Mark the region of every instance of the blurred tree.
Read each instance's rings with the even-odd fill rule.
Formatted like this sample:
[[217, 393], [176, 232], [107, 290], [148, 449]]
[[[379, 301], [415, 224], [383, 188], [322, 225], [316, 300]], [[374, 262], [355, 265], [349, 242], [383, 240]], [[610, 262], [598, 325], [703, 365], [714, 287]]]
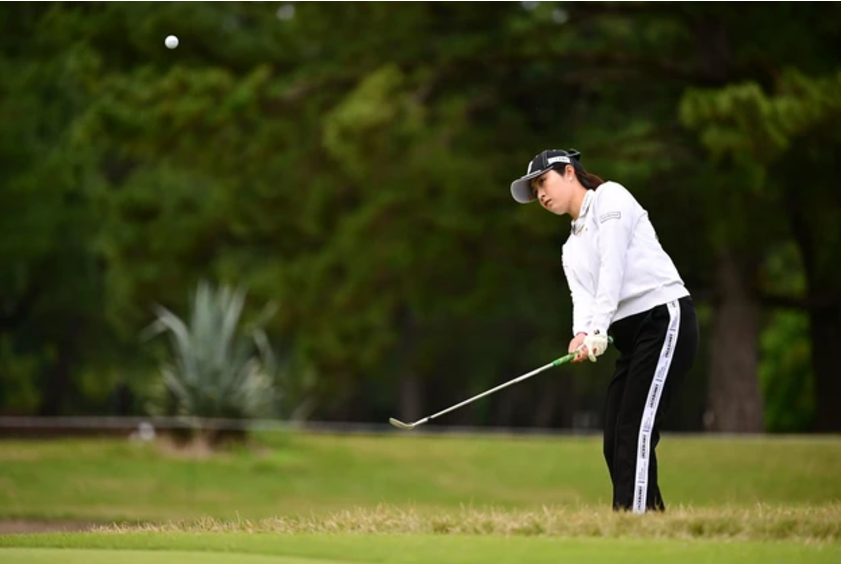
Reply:
[[[49, 6], [13, 4], [3, 6], [0, 61], [0, 111], [5, 125], [0, 135], [0, 337], [4, 344], [4, 356], [12, 365], [28, 367], [26, 373], [37, 376], [25, 403], [4, 394], [2, 409], [12, 411], [33, 410], [49, 416], [84, 409], [84, 398], [77, 388], [77, 378], [84, 365], [101, 365], [113, 350], [105, 325], [99, 314], [102, 296], [102, 263], [92, 244], [97, 222], [87, 202], [81, 163], [61, 150], [68, 126], [85, 107], [84, 83], [94, 70], [92, 54], [84, 48], [59, 48], [40, 32], [43, 19], [49, 15]], [[14, 372], [5, 372], [0, 378], [14, 378]], [[93, 351], [81, 358], [81, 350]]]
[[[282, 304], [269, 332], [294, 346], [298, 360], [318, 375], [319, 417], [382, 421], [396, 409], [408, 420], [506, 380], [566, 351], [571, 309], [558, 258], [568, 227], [538, 208], [513, 204], [507, 186], [535, 153], [549, 146], [576, 146], [590, 171], [626, 184], [649, 210], [663, 240], [701, 305], [714, 305], [706, 346], [711, 359], [698, 362], [694, 387], [709, 366], [709, 397], [719, 430], [759, 430], [764, 418], [758, 368], [763, 312], [786, 303], [763, 279], [768, 257], [792, 237], [802, 250], [810, 304], [822, 299], [836, 281], [825, 257], [830, 256], [832, 193], [823, 189], [815, 200], [822, 238], [803, 219], [808, 208], [784, 205], [782, 177], [804, 178], [790, 160], [735, 147], [759, 131], [757, 144], [781, 135], [760, 118], [776, 103], [813, 107], [816, 97], [808, 92], [832, 71], [837, 6], [780, 3], [762, 7], [695, 4], [542, 2], [489, 4], [480, 10], [467, 3], [289, 3], [41, 4], [1, 9], [27, 31], [8, 29], [0, 69], [22, 81], [3, 81], [3, 113], [19, 116], [0, 138], [2, 219], [3, 293], [7, 345], [1, 358], [23, 375], [34, 355], [45, 371], [57, 350], [74, 367], [73, 359], [135, 366], [137, 329], [150, 321], [152, 303], [183, 309], [186, 290], [202, 277], [247, 287], [254, 298]], [[603, 362], [540, 379], [453, 415], [452, 422], [512, 425], [565, 425], [598, 412], [611, 366]], [[832, 137], [830, 127], [795, 126], [799, 109], [781, 119], [785, 139]], [[812, 341], [841, 327], [825, 307], [810, 308]], [[816, 390], [833, 391], [825, 369], [827, 347], [812, 347]], [[832, 161], [832, 143], [822, 153], [818, 142], [808, 145], [816, 185]], [[702, 413], [703, 395], [693, 393], [684, 410]], [[178, 50], [166, 50], [162, 39], [172, 32], [181, 38]], [[55, 302], [48, 315], [35, 307], [46, 296]], [[779, 71], [799, 68], [804, 86]], [[41, 144], [17, 142], [39, 132]]]
[[[685, 110], [688, 123], [700, 130], [705, 144], [716, 156], [727, 156], [750, 173], [754, 183], [772, 197], [776, 206], [774, 218], [787, 229], [800, 251], [806, 279], [806, 295], [771, 295], [766, 299], [770, 304], [803, 308], [809, 312], [812, 343], [841, 337], [841, 304], [836, 291], [841, 280], [841, 269], [834, 258], [841, 247], [841, 233], [837, 219], [841, 210], [841, 200], [827, 173], [834, 166], [830, 156], [837, 153], [841, 140], [838, 134], [841, 117], [841, 101], [837, 94], [841, 85], [841, 73], [836, 72], [826, 77], [813, 78], [790, 69], [777, 80], [772, 93], [766, 94], [755, 82], [736, 85], [717, 91], [696, 91], [687, 96]], [[816, 429], [823, 431], [841, 430], [841, 421], [833, 400], [841, 394], [841, 379], [830, 355], [820, 352], [820, 347], [812, 347], [812, 366], [815, 375]], [[808, 197], [798, 196], [804, 185], [808, 186]]]
[[[706, 80], [695, 80], [681, 103], [681, 119], [692, 129], [701, 131], [701, 141], [714, 157], [707, 173], [699, 177], [708, 187], [713, 244], [717, 251], [717, 274], [718, 320], [713, 329], [712, 345], [715, 355], [710, 374], [710, 402], [714, 429], [761, 431], [763, 418], [757, 382], [758, 338], [764, 288], [760, 285], [761, 265], [767, 253], [791, 234], [784, 227], [790, 210], [787, 198], [780, 198], [779, 190], [763, 169], [770, 156], [762, 145], [781, 142], [787, 128], [825, 104], [813, 96], [798, 108], [788, 108], [790, 100], [783, 101], [777, 111], [762, 100], [764, 90], [783, 87], [788, 81], [786, 69], [801, 68], [827, 72], [836, 63], [831, 55], [839, 39], [838, 7], [781, 3], [766, 10], [747, 6], [713, 7], [693, 4], [685, 5], [681, 11], [694, 35]], [[788, 114], [781, 128], [768, 113]], [[809, 29], [808, 38], [803, 37], [803, 28]], [[825, 166], [815, 173], [825, 175]], [[764, 301], [773, 307], [773, 300]]]

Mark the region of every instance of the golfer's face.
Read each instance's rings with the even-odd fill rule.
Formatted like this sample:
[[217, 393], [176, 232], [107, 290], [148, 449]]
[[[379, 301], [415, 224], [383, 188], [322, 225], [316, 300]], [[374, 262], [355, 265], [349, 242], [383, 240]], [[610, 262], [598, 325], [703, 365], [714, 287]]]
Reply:
[[551, 212], [560, 215], [567, 213], [571, 192], [571, 187], [569, 183], [564, 181], [563, 177], [554, 170], [551, 170], [536, 178], [531, 180], [532, 191], [542, 207]]

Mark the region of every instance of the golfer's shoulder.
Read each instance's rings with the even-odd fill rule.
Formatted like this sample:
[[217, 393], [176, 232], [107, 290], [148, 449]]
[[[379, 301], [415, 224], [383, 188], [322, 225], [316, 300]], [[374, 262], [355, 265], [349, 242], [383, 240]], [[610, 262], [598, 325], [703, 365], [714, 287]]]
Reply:
[[613, 207], [628, 208], [636, 207], [638, 204], [636, 200], [629, 190], [619, 183], [614, 181], [606, 181], [596, 189], [595, 194], [594, 202], [597, 208]]

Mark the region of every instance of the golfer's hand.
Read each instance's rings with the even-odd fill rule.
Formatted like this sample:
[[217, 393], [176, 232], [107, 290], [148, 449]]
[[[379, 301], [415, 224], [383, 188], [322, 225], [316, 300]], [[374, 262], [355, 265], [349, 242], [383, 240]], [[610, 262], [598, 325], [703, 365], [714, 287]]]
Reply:
[[586, 333], [578, 333], [570, 342], [568, 350], [569, 353], [578, 352], [577, 356], [570, 362], [579, 363], [587, 360], [589, 356], [587, 351], [583, 344], [586, 337]]
[[598, 356], [602, 355], [607, 350], [609, 339], [606, 335], [596, 330], [595, 332], [586, 336], [584, 340], [584, 349], [588, 351], [588, 357], [591, 362], [596, 362]]

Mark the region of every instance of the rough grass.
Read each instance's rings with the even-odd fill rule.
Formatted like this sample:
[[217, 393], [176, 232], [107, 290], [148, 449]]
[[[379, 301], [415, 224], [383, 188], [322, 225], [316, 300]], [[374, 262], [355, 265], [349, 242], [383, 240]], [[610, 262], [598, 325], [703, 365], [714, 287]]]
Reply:
[[841, 541], [841, 504], [816, 508], [771, 507], [759, 506], [752, 508], [682, 508], [659, 514], [634, 515], [629, 513], [618, 513], [602, 508], [543, 508], [539, 510], [482, 510], [470, 508], [433, 514], [400, 508], [383, 506], [373, 509], [356, 509], [343, 511], [323, 517], [282, 517], [256, 520], [242, 519], [232, 520], [204, 519], [156, 524], [127, 525], [115, 524], [94, 528], [95, 533], [120, 534], [143, 532], [172, 533], [267, 533], [288, 535], [301, 534], [386, 534], [534, 536], [616, 538], [746, 540], [757, 541], [791, 541], [829, 543]]

